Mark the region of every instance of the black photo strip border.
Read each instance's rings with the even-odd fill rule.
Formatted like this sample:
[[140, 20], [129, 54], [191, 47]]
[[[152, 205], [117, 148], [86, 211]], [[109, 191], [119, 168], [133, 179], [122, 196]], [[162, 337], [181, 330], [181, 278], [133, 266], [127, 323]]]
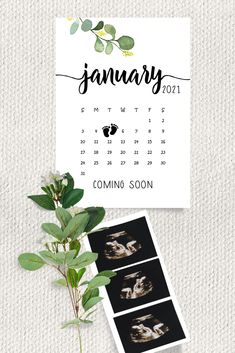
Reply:
[[[94, 275], [99, 271], [112, 269], [119, 274], [132, 269], [135, 270], [143, 264], [144, 267], [155, 263], [159, 268], [162, 283], [164, 288], [162, 296], [155, 298], [152, 296], [149, 302], [144, 301], [141, 305], [141, 300], [137, 300], [136, 305], [132, 307], [126, 308], [118, 307], [115, 297], [115, 286], [116, 276], [108, 287], [100, 289], [100, 295], [104, 298], [103, 305], [117, 348], [120, 353], [152, 353], [184, 343], [189, 341], [189, 334], [170, 280], [148, 215], [147, 211], [141, 211], [131, 215], [103, 223], [98, 227], [105, 229], [96, 233], [90, 234], [85, 240], [85, 245], [88, 250], [99, 253], [99, 257], [96, 264], [91, 264], [91, 269]], [[142, 245], [147, 243], [149, 258], [143, 252], [142, 259], [134, 256], [129, 256], [129, 260], [133, 257], [133, 262], [126, 263], [121, 261], [121, 266], [117, 267], [108, 268], [107, 263], [103, 260], [101, 249], [104, 243], [104, 238], [118, 230], [137, 222], [137, 229], [140, 229], [139, 222], [144, 219], [146, 226], [146, 232], [140, 232], [141, 240]], [[153, 312], [157, 315], [161, 315], [162, 322], [170, 327], [169, 332], [158, 339], [154, 339], [148, 342], [134, 343], [128, 340], [128, 326], [134, 318], [142, 315], [146, 315]], [[110, 232], [109, 228], [115, 229]], [[165, 316], [163, 321], [162, 316]]]

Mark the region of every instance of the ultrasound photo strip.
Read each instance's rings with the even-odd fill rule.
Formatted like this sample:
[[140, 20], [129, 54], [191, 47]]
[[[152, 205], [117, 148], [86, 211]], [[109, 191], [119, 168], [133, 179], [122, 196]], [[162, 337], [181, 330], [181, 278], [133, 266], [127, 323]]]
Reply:
[[101, 288], [100, 295], [104, 297], [103, 304], [119, 353], [127, 353], [156, 352], [189, 341], [189, 335], [165, 267], [147, 212], [143, 211], [130, 216], [104, 223], [100, 226], [103, 230], [90, 234], [85, 241], [86, 248], [99, 254], [96, 264], [92, 264], [92, 271], [95, 275], [99, 271], [113, 269], [117, 274], [106, 288]]

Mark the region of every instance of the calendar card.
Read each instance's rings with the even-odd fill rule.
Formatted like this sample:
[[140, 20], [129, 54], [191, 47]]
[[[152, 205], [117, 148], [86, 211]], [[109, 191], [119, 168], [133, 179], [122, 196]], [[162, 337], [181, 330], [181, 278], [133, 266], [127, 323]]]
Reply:
[[62, 18], [56, 20], [56, 165], [59, 170], [69, 170], [85, 191], [81, 206], [102, 204], [105, 208], [186, 208], [190, 206], [190, 20], [186, 18], [91, 18], [79, 17], [66, 19]]
[[103, 304], [119, 353], [125, 353], [156, 352], [189, 341], [189, 336], [179, 306], [168, 276], [163, 260], [146, 211], [142, 212], [103, 224], [106, 229], [90, 234], [85, 241], [88, 249], [98, 253], [98, 260], [92, 266], [93, 274], [112, 268], [116, 273], [109, 285], [100, 289], [100, 295], [104, 298]]

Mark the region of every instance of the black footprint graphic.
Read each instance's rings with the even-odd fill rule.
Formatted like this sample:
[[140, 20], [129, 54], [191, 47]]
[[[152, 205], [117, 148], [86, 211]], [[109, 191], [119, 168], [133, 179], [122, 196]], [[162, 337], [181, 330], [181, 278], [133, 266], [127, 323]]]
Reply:
[[110, 135], [114, 135], [116, 132], [118, 128], [119, 127], [115, 124], [111, 124], [111, 128]]
[[103, 129], [103, 133], [105, 137], [109, 137], [109, 134], [110, 126], [105, 126], [101, 129]]

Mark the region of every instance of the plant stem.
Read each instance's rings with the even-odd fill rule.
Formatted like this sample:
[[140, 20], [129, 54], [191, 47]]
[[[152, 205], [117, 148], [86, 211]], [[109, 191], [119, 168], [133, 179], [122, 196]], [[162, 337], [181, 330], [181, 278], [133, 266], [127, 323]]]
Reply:
[[79, 341], [79, 345], [80, 353], [82, 353], [82, 343], [81, 334], [79, 326], [78, 327], [78, 331]]
[[76, 304], [75, 299], [73, 291], [71, 293], [72, 288], [70, 288], [70, 287], [67, 276], [66, 275], [59, 267], [53, 266], [54, 267], [60, 272], [65, 279], [68, 290], [70, 296], [71, 302], [75, 316], [77, 319], [77, 315]]
[[[77, 304], [76, 301], [76, 292], [74, 293], [72, 288], [70, 286], [66, 275], [59, 269], [58, 269], [60, 273], [62, 273], [66, 281], [67, 286], [70, 297], [71, 302], [73, 309], [75, 317], [76, 318], [78, 318]], [[81, 353], [83, 352], [82, 347], [82, 343], [81, 334], [79, 326], [77, 326], [78, 330], [79, 346], [79, 353]]]
[[74, 306], [76, 314], [76, 317], [78, 317], [77, 307], [75, 293], [74, 294], [74, 290], [75, 289], [71, 288], [71, 291], [73, 299]]
[[66, 275], [65, 278], [66, 282], [70, 297], [74, 313], [76, 318], [77, 318], [76, 306], [75, 305], [73, 295], [71, 292], [70, 286]]

